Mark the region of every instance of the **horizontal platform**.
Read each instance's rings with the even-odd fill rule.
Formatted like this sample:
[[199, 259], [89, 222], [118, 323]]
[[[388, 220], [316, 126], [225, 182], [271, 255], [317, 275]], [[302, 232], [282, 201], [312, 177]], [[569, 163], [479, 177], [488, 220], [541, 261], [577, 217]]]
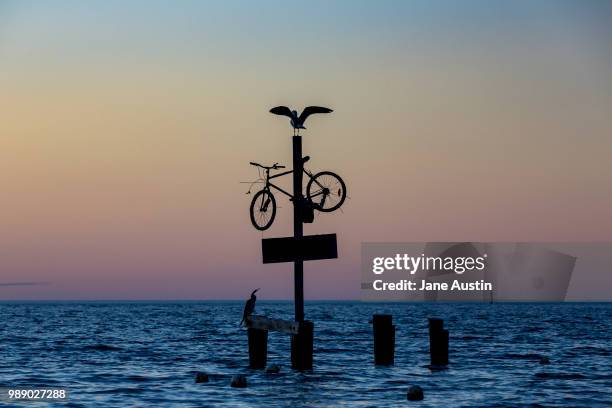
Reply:
[[298, 334], [299, 327], [299, 323], [291, 320], [273, 319], [262, 316], [256, 315], [252, 315], [246, 318], [246, 327], [251, 328], [263, 330], [283, 332], [289, 334]]

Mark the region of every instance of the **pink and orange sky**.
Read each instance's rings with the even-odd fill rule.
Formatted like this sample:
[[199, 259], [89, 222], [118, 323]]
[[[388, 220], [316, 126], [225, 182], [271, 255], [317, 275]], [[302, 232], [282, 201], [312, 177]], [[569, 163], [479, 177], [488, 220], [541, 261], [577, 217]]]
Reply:
[[[266, 112], [279, 104], [300, 108], [313, 104], [333, 107], [335, 113], [310, 119], [303, 143], [312, 170], [334, 170], [347, 181], [349, 196], [342, 213], [320, 215], [305, 233], [338, 233], [340, 259], [305, 264], [305, 299], [346, 299], [359, 298], [361, 241], [612, 241], [612, 8], [608, 2], [571, 1], [305, 2], [12, 2], [0, 2], [0, 299], [214, 299], [245, 298], [253, 287], [262, 287], [261, 299], [292, 298], [292, 266], [260, 264], [260, 238], [291, 234], [291, 204], [282, 197], [276, 224], [262, 235], [250, 226], [245, 182], [257, 178], [248, 161], [289, 163], [292, 131], [286, 121]], [[6, 286], [20, 281], [40, 284]]]

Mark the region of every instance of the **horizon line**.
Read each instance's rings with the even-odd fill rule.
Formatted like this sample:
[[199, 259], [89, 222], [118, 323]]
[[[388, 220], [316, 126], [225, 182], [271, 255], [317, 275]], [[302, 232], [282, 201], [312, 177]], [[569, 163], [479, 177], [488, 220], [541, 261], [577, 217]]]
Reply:
[[[68, 302], [72, 303], [81, 302], [85, 303], [94, 302], [106, 302], [110, 303], [115, 302], [139, 302], [143, 303], [148, 302], [164, 302], [168, 303], [191, 302], [233, 302], [238, 301], [242, 302], [246, 300], [241, 298], [217, 299], [156, 299], [153, 298], [149, 299], [0, 299], [0, 303], [11, 303], [62, 302]], [[372, 300], [350, 299], [313, 299], [304, 301], [307, 303], [316, 302], [343, 302], [378, 303], [406, 303], [415, 304], [456, 303], [491, 304], [487, 301], [470, 301], [466, 300], [460, 301], [433, 301], [415, 300], [411, 301], [401, 300]], [[535, 300], [499, 300], [492, 303], [612, 303], [612, 299], [568, 299], [559, 301]], [[258, 299], [259, 303], [274, 302], [293, 302], [293, 299]]]

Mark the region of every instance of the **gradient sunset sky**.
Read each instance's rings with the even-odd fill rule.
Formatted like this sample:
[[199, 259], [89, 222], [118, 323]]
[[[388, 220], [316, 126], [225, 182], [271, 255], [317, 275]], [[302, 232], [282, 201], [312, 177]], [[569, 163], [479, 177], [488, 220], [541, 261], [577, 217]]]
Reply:
[[245, 298], [257, 286], [263, 299], [287, 299], [293, 296], [291, 264], [261, 265], [260, 239], [291, 234], [291, 204], [279, 195], [279, 217], [264, 235], [249, 225], [247, 185], [238, 183], [258, 176], [248, 161], [290, 163], [292, 133], [287, 120], [267, 113], [272, 106], [285, 105], [298, 108], [313, 104], [333, 107], [334, 114], [309, 118], [303, 142], [311, 170], [334, 170], [346, 180], [350, 197], [341, 212], [319, 215], [305, 233], [338, 233], [340, 259], [305, 264], [305, 299], [359, 298], [361, 241], [612, 241], [612, 3], [607, 1], [333, 1], [295, 2], [285, 1], [0, 2], [0, 299], [214, 299]]

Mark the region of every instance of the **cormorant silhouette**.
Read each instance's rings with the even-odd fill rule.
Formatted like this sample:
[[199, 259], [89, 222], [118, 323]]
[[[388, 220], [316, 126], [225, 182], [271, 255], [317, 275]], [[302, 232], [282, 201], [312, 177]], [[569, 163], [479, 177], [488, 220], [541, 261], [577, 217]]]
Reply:
[[261, 288], [256, 288], [251, 294], [250, 298], [246, 301], [243, 313], [243, 316], [240, 325], [242, 325], [250, 315], [254, 312], [255, 308], [256, 298], [257, 300], [255, 293]]
[[296, 133], [296, 129], [299, 136], [299, 129], [307, 129], [304, 127], [304, 123], [308, 116], [312, 114], [321, 113], [330, 113], [334, 110], [325, 107], [313, 106], [309, 106], [305, 108], [299, 116], [295, 110], [291, 110], [285, 106], [278, 106], [271, 109], [270, 113], [287, 116], [291, 118], [291, 124], [294, 129], [294, 136]]

